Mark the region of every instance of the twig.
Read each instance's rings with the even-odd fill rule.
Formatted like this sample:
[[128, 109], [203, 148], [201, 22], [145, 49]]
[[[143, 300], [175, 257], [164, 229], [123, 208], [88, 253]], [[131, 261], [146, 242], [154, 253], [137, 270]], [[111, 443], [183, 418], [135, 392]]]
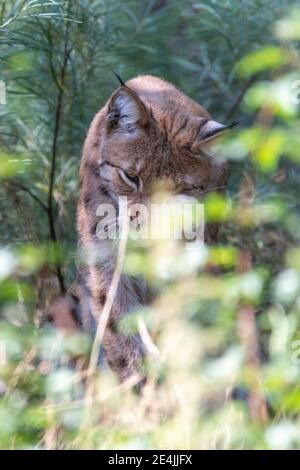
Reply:
[[225, 116], [225, 120], [226, 120], [233, 116], [235, 112], [239, 106], [244, 97], [246, 93], [253, 83], [257, 80], [258, 76], [257, 74], [253, 74], [247, 81], [242, 89], [241, 89], [233, 103], [231, 107], [227, 112]]
[[90, 358], [87, 374], [87, 378], [85, 402], [86, 407], [92, 403], [92, 397], [94, 393], [95, 378], [95, 374], [97, 366], [100, 348], [102, 343], [105, 331], [118, 287], [122, 272], [126, 251], [129, 226], [130, 225], [126, 217], [121, 225], [121, 231], [117, 257], [115, 270], [114, 271], [104, 306], [99, 319], [93, 345]]
[[[254, 421], [263, 424], [267, 423], [268, 417], [267, 402], [264, 394], [261, 376], [261, 367], [259, 353], [259, 343], [256, 319], [256, 312], [253, 306], [247, 302], [243, 302], [238, 308], [237, 332], [241, 343], [244, 346], [246, 355], [245, 364], [251, 379], [248, 402], [251, 416]], [[241, 213], [247, 211], [253, 203], [253, 195], [255, 191], [254, 183], [246, 173], [241, 183], [240, 198], [239, 204]], [[237, 267], [237, 271], [240, 276], [252, 269], [252, 253], [248, 246], [240, 251]]]
[[[55, 121], [53, 137], [51, 159], [50, 177], [49, 182], [47, 211], [50, 233], [50, 237], [53, 242], [57, 243], [57, 237], [55, 227], [53, 207], [53, 193], [56, 169], [57, 151], [57, 145], [60, 128], [64, 90], [65, 79], [67, 67], [70, 56], [71, 48], [68, 48], [69, 22], [67, 23], [66, 28], [64, 48], [63, 62], [60, 75], [60, 86], [58, 90], [56, 109], [55, 116]], [[64, 280], [60, 264], [57, 268], [57, 275], [61, 292], [65, 292]]]
[[9, 185], [11, 185], [20, 190], [29, 194], [33, 200], [35, 200], [43, 209], [45, 211], [48, 213], [48, 208], [45, 203], [28, 188], [21, 184], [16, 182], [9, 182]]
[[138, 327], [141, 338], [149, 354], [157, 358], [161, 357], [160, 356], [160, 352], [158, 348], [154, 343], [149, 333], [145, 323], [143, 319], [139, 318], [138, 323]]

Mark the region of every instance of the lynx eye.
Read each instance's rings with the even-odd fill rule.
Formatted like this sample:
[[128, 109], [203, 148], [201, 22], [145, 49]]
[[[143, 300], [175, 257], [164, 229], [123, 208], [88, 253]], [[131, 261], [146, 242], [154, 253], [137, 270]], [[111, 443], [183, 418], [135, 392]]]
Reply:
[[139, 176], [132, 173], [127, 172], [123, 170], [120, 170], [119, 173], [124, 182], [126, 183], [134, 189], [138, 189], [140, 186], [140, 180]]

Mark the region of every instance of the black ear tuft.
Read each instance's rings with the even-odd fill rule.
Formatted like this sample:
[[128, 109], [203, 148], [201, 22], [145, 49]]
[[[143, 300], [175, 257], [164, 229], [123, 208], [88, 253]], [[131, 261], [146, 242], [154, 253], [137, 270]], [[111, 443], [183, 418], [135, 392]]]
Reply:
[[216, 121], [210, 119], [204, 121], [204, 125], [201, 127], [200, 132], [201, 145], [205, 144], [214, 140], [224, 133], [226, 131], [230, 130], [239, 124], [237, 121], [233, 121], [232, 123], [228, 125], [224, 125]]
[[231, 129], [237, 126], [238, 124], [239, 126], [239, 121], [233, 121], [229, 126], [228, 124], [227, 129]]
[[118, 80], [120, 82], [121, 86], [126, 86], [123, 80], [122, 79], [116, 72], [112, 71], [112, 72]]

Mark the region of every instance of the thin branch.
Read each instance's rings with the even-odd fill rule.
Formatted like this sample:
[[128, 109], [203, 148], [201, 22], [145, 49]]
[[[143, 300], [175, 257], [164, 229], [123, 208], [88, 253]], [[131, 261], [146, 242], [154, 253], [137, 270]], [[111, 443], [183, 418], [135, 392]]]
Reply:
[[225, 120], [226, 120], [232, 117], [239, 106], [245, 95], [248, 90], [257, 79], [259, 75], [255, 74], [248, 79], [244, 86], [240, 91], [237, 96], [229, 110], [227, 112], [225, 116]]
[[31, 198], [37, 202], [43, 209], [45, 211], [48, 213], [48, 208], [46, 204], [28, 188], [21, 184], [16, 182], [11, 182], [7, 183], [11, 186], [14, 186], [15, 188], [27, 193], [31, 196]]
[[[51, 158], [51, 163], [48, 196], [48, 220], [50, 233], [50, 237], [53, 242], [57, 242], [57, 236], [55, 228], [53, 200], [53, 195], [55, 176], [56, 171], [57, 149], [58, 138], [60, 130], [64, 89], [67, 68], [71, 50], [68, 46], [69, 27], [70, 23], [66, 23], [66, 27], [63, 58], [63, 61], [60, 74], [60, 86], [58, 91], [55, 115], [54, 131], [53, 136]], [[57, 268], [57, 276], [62, 294], [65, 290], [64, 281], [62, 271], [60, 265]]]
[[[251, 416], [254, 421], [264, 425], [268, 421], [268, 408], [263, 386], [259, 349], [259, 340], [256, 319], [256, 310], [250, 303], [242, 302], [238, 307], [237, 330], [240, 341], [245, 351], [245, 365], [251, 380], [250, 385], [248, 403]], [[239, 203], [239, 210], [243, 212], [249, 209], [253, 204], [253, 194], [255, 191], [255, 186], [249, 175], [245, 175], [241, 183]], [[249, 246], [245, 246], [240, 252], [236, 269], [238, 274], [242, 275], [250, 271], [253, 265], [252, 253]], [[244, 243], [247, 244], [247, 238]]]
[[[87, 379], [85, 399], [86, 412], [88, 412], [88, 405], [92, 403], [92, 398], [94, 394], [95, 377], [100, 349], [113, 304], [117, 291], [122, 273], [126, 252], [129, 228], [127, 219], [126, 217], [121, 226], [121, 231], [118, 249], [116, 265], [114, 271], [104, 306], [99, 319], [93, 344], [89, 363], [87, 373]], [[87, 419], [90, 413], [87, 413], [86, 417]]]

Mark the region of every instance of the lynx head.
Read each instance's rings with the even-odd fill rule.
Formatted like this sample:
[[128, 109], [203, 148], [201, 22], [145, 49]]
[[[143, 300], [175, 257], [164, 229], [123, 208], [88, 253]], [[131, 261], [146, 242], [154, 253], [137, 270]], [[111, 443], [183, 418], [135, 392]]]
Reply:
[[[107, 201], [118, 203], [119, 196], [127, 196], [129, 206], [138, 203], [147, 204], [157, 186], [166, 184], [173, 193], [196, 197], [200, 197], [210, 191], [216, 191], [224, 189], [226, 183], [227, 163], [209, 154], [211, 144], [230, 127], [213, 120], [205, 109], [182, 93], [169, 83], [153, 76], [140, 76], [129, 81], [116, 90], [96, 116], [89, 131], [84, 148], [81, 170], [83, 184], [81, 192], [82, 207], [89, 205], [88, 213], [95, 214], [97, 205], [102, 202], [104, 193]], [[79, 209], [79, 222], [85, 220]]]
[[211, 156], [209, 150], [210, 146], [228, 127], [213, 120], [203, 108], [181, 93], [172, 85], [154, 77], [139, 77], [130, 81], [114, 92], [106, 106], [105, 115], [105, 131], [100, 150], [100, 174], [106, 182], [107, 190], [114, 195], [125, 195], [133, 202], [140, 202], [150, 196], [156, 182], [169, 180], [175, 193], [199, 196], [210, 190], [217, 190], [224, 187], [226, 180], [226, 164]]

